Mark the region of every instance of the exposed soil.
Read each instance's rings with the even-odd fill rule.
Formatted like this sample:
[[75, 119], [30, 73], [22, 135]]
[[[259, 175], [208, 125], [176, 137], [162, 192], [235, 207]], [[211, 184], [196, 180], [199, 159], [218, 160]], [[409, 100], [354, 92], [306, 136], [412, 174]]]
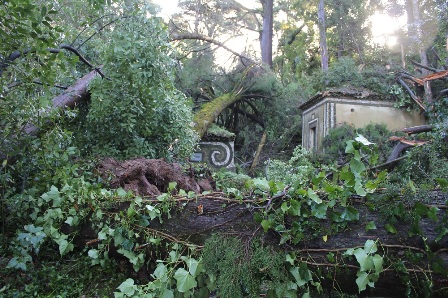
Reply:
[[177, 182], [176, 189], [182, 189], [186, 191], [193, 191], [197, 193], [208, 190], [213, 190], [213, 182], [210, 176], [197, 182], [191, 175], [185, 174], [181, 166], [175, 163], [169, 163], [162, 159], [153, 159], [139, 158], [123, 161], [118, 161], [112, 158], [104, 158], [97, 167], [103, 180], [108, 181], [110, 188], [117, 188], [121, 187], [127, 191], [131, 191], [137, 195], [144, 196], [156, 196], [167, 191], [170, 182]]

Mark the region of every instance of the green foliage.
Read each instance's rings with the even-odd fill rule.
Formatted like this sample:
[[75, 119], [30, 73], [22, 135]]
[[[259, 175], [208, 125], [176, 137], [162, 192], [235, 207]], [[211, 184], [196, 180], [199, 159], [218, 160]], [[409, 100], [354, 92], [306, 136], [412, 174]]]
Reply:
[[246, 189], [248, 184], [251, 179], [248, 175], [237, 173], [226, 171], [218, 171], [213, 174], [214, 181], [215, 180], [216, 181], [216, 185], [217, 189], [219, 189], [223, 190], [232, 188], [242, 190]]
[[183, 255], [183, 246], [176, 244], [172, 244], [168, 256], [165, 260], [157, 260], [157, 265], [152, 275], [153, 280], [143, 285], [137, 285], [131, 277], [120, 284], [118, 288], [119, 292], [114, 292], [114, 297], [148, 297], [152, 298], [159, 297], [186, 297], [209, 297], [209, 291], [205, 285], [210, 282], [205, 279], [202, 258], [195, 259], [193, 255], [195, 250], [189, 250], [189, 255]]
[[448, 146], [446, 141], [442, 139], [436, 139], [431, 143], [420, 147], [414, 148], [409, 152], [406, 159], [392, 172], [391, 179], [391, 183], [406, 184], [413, 181], [418, 187], [431, 188], [437, 185], [438, 183], [436, 179], [448, 179], [448, 167], [447, 158]]
[[312, 275], [306, 264], [292, 258], [288, 255], [286, 256], [267, 247], [262, 246], [259, 242], [255, 241], [251, 245], [242, 243], [241, 239], [215, 235], [207, 240], [202, 253], [203, 257], [204, 268], [210, 279], [214, 281], [214, 288], [219, 296], [224, 297], [259, 297], [264, 292], [267, 297], [296, 297], [299, 292], [308, 292], [310, 286], [320, 287], [319, 283], [313, 281]]
[[187, 101], [183, 95], [175, 89], [172, 80], [172, 70], [173, 62], [165, 55], [169, 50], [166, 31], [159, 19], [146, 17], [143, 12], [135, 16], [122, 20], [108, 36], [113, 45], [105, 44], [102, 50], [102, 56], [105, 64], [103, 71], [108, 74], [110, 79], [97, 79], [90, 86], [92, 97], [89, 111], [82, 128], [77, 135], [86, 150], [96, 155], [123, 158], [139, 156], [152, 157], [187, 156], [191, 151], [194, 144], [194, 134], [190, 126], [192, 119], [191, 110]]
[[306, 92], [303, 100], [307, 100], [316, 93], [331, 88], [366, 89], [381, 95], [386, 100], [395, 100], [397, 95], [390, 91], [396, 83], [392, 72], [378, 62], [362, 64], [351, 58], [344, 56], [333, 62], [330, 66], [328, 72], [317, 71], [310, 76], [304, 76], [299, 79], [299, 83]]
[[311, 161], [311, 153], [310, 153], [300, 146], [297, 146], [294, 150], [292, 156], [288, 162], [284, 162], [279, 160], [271, 160], [267, 161], [267, 178], [270, 180], [281, 181], [287, 184], [297, 183], [301, 183], [305, 184], [309, 181], [316, 170]]
[[[342, 163], [346, 160], [345, 146], [347, 141], [355, 138], [357, 134], [363, 135], [367, 139], [376, 145], [378, 149], [376, 156], [372, 156], [369, 158], [377, 158], [380, 163], [386, 161], [393, 149], [393, 143], [387, 140], [393, 135], [398, 135], [388, 130], [385, 124], [369, 124], [362, 128], [357, 129], [345, 123], [344, 123], [330, 130], [327, 136], [324, 137], [323, 142], [323, 149], [325, 153], [322, 157], [327, 163], [331, 163], [335, 161]], [[402, 133], [397, 134], [402, 136]]]
[[[345, 152], [351, 156], [350, 163], [339, 169], [333, 169], [332, 181], [324, 171], [316, 175], [310, 180], [292, 180], [287, 192], [287, 197], [281, 204], [280, 208], [270, 208], [255, 215], [255, 220], [260, 223], [265, 231], [272, 230], [280, 235], [280, 245], [289, 242], [295, 244], [305, 239], [323, 237], [336, 232], [351, 222], [359, 221], [359, 211], [349, 204], [349, 197], [353, 195], [364, 197], [369, 193], [373, 193], [378, 186], [387, 178], [386, 172], [381, 172], [373, 179], [369, 180], [369, 176], [366, 170], [368, 165], [374, 164], [376, 160], [365, 160], [360, 153], [364, 151], [366, 155], [374, 156], [375, 147], [362, 136], [358, 136], [355, 141], [347, 141]], [[331, 222], [330, 226], [321, 227], [321, 220], [326, 220]], [[275, 186], [276, 192], [284, 189], [276, 183], [269, 184]], [[285, 220], [286, 215], [295, 219], [292, 224]]]
[[19, 298], [36, 297], [80, 297], [84, 295], [90, 297], [105, 297], [109, 296], [124, 277], [124, 273], [118, 264], [112, 261], [103, 267], [99, 266], [92, 266], [89, 257], [82, 255], [74, 254], [67, 258], [61, 259], [52, 251], [46, 248], [44, 252], [44, 257], [40, 259], [40, 263], [31, 270], [19, 274], [14, 270], [1, 267], [0, 272], [1, 279], [0, 284], [0, 296], [5, 297], [15, 297]]
[[360, 268], [357, 273], [356, 283], [358, 286], [359, 292], [366, 290], [367, 285], [374, 288], [374, 283], [378, 280], [380, 273], [383, 272], [383, 263], [384, 261], [382, 256], [375, 253], [378, 251], [377, 244], [372, 240], [367, 240], [363, 248], [349, 249], [344, 254], [349, 256], [354, 255], [356, 259], [359, 264]]

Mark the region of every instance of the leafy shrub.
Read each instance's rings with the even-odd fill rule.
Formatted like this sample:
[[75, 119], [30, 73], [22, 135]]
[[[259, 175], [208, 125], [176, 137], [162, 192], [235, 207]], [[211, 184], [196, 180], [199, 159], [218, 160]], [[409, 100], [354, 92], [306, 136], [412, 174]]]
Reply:
[[297, 146], [294, 150], [293, 154], [289, 161], [285, 162], [280, 160], [269, 160], [267, 163], [267, 178], [271, 180], [280, 181], [284, 182], [286, 184], [290, 184], [294, 182], [302, 182], [309, 181], [316, 169], [313, 165], [311, 161], [311, 154], [307, 150], [300, 146]]
[[391, 177], [391, 182], [398, 183], [411, 183], [408, 181], [412, 181], [418, 186], [427, 186], [431, 188], [437, 185], [435, 179], [448, 179], [448, 156], [442, 154], [448, 152], [447, 143], [442, 140], [435, 140], [433, 143], [414, 148], [408, 152], [408, 158], [397, 167]]
[[393, 135], [391, 131], [388, 130], [385, 124], [371, 123], [362, 128], [355, 129], [357, 128], [346, 123], [344, 123], [339, 126], [330, 130], [329, 134], [323, 139], [323, 148], [324, 152], [323, 159], [330, 164], [333, 161], [338, 161], [338, 163], [343, 163], [346, 158], [345, 148], [347, 140], [348, 141], [355, 138], [357, 134], [361, 134], [367, 139], [378, 146], [378, 158], [379, 162], [385, 162], [392, 151], [394, 144], [388, 141], [389, 137]]
[[160, 20], [156, 18], [148, 18], [144, 14], [124, 19], [108, 36], [114, 45], [104, 44], [102, 57], [105, 64], [103, 70], [111, 80], [97, 78], [91, 85], [91, 104], [82, 129], [78, 132], [77, 136], [87, 151], [99, 156], [110, 156], [118, 158], [127, 158], [142, 156], [154, 158], [158, 157], [187, 156], [193, 148], [195, 136], [190, 126], [192, 119], [191, 108], [186, 98], [174, 87], [172, 74], [173, 62], [167, 55], [169, 48], [167, 41], [167, 33]]
[[251, 179], [249, 176], [241, 173], [237, 173], [226, 171], [218, 171], [213, 174], [213, 177], [216, 182], [216, 185], [217, 189], [225, 190], [230, 188], [242, 190], [246, 188], [247, 184]]

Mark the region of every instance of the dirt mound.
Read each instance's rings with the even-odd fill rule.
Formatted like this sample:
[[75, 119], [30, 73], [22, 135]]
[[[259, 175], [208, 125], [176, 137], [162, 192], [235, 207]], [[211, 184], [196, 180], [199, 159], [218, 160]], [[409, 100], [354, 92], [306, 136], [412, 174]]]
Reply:
[[98, 164], [98, 169], [102, 178], [110, 183], [108, 183], [111, 188], [117, 188], [121, 187], [127, 191], [131, 190], [136, 194], [142, 196], [156, 196], [167, 191], [170, 182], [177, 182], [177, 189], [182, 189], [186, 191], [193, 191], [197, 193], [207, 190], [213, 190], [211, 178], [204, 179], [200, 181], [196, 181], [193, 177], [186, 175], [179, 164], [173, 163], [169, 163], [162, 159], [153, 159], [139, 158], [123, 161], [118, 161], [112, 158], [106, 158]]

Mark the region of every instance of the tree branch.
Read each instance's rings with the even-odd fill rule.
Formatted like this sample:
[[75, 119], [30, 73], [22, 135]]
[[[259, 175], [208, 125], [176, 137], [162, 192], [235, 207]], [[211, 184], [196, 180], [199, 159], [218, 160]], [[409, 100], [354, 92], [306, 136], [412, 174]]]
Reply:
[[[96, 67], [95, 67], [85, 58], [81, 55], [78, 50], [69, 45], [65, 44], [61, 44], [59, 48], [60, 49], [50, 48], [46, 49], [51, 53], [56, 53], [54, 54], [60, 53], [61, 49], [70, 51], [71, 52], [78, 56], [80, 60], [81, 61], [92, 69], [93, 69], [100, 74], [100, 76], [104, 78], [105, 76], [102, 72], [100, 68]], [[18, 50], [11, 53], [9, 57], [6, 59], [4, 63], [0, 65], [0, 78], [2, 75], [4, 70], [15, 60], [32, 52], [31, 49], [27, 49], [22, 52], [18, 51]]]
[[426, 108], [421, 101], [410, 88], [401, 78], [397, 78], [397, 80], [405, 89], [411, 97], [419, 106], [423, 111], [426, 111]]
[[171, 41], [190, 40], [199, 40], [208, 42], [216, 45], [230, 52], [234, 55], [246, 60], [250, 61], [253, 64], [257, 64], [254, 60], [231, 49], [224, 44], [214, 39], [200, 34], [190, 33], [172, 33], [171, 36]]
[[410, 58], [411, 63], [418, 67], [422, 68], [435, 72], [440, 72], [444, 70], [441, 70], [427, 66], [423, 65], [422, 64], [415, 61], [411, 59]]

